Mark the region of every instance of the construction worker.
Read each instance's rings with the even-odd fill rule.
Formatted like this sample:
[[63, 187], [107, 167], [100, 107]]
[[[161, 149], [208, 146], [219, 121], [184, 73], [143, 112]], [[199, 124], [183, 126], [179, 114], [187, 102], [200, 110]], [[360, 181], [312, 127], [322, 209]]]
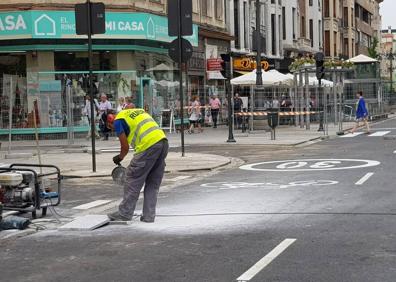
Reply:
[[165, 134], [151, 116], [142, 109], [126, 109], [118, 113], [116, 117], [111, 115], [108, 120], [109, 125], [116, 133], [119, 139], [121, 147], [121, 152], [112, 159], [115, 164], [119, 165], [128, 153], [131, 144], [133, 146], [135, 154], [126, 171], [126, 183], [124, 187], [124, 196], [117, 212], [108, 214], [109, 219], [113, 221], [128, 221], [132, 220], [141, 189], [145, 184], [144, 195], [143, 215], [139, 219], [144, 222], [154, 222], [156, 211], [157, 196], [164, 172], [165, 166], [165, 158], [167, 157], [169, 145]]

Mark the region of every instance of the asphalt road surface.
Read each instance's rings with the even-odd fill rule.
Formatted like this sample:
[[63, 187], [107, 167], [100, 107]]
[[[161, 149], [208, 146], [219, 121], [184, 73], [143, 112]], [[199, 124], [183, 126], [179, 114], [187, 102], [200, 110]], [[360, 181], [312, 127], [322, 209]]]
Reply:
[[[374, 282], [396, 281], [396, 140], [384, 140], [384, 136], [396, 135], [396, 120], [389, 120], [378, 124], [373, 129], [374, 135], [357, 134], [351, 137], [339, 137], [306, 147], [291, 149], [274, 148], [270, 149], [233, 147], [212, 148], [210, 152], [238, 157], [246, 161], [245, 166], [215, 174], [209, 174], [195, 182], [163, 191], [158, 204], [158, 216], [154, 224], [135, 222], [128, 226], [107, 226], [91, 232], [73, 232], [45, 231], [19, 239], [0, 243], [0, 281], [239, 281], [345, 281]], [[101, 194], [121, 194], [91, 182], [74, 186], [74, 194], [67, 199], [66, 203], [78, 202], [78, 194], [95, 193], [99, 199]]]

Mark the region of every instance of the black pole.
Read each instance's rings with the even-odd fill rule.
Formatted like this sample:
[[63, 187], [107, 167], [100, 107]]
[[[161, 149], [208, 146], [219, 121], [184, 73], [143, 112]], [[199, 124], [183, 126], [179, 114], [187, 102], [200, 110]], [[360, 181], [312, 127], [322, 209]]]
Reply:
[[[234, 139], [233, 132], [233, 116], [234, 118], [232, 103], [232, 95], [233, 95], [232, 91], [231, 80], [233, 76], [233, 61], [232, 52], [229, 53], [230, 60], [230, 64], [229, 66], [230, 70], [230, 74], [227, 81], [226, 86], [226, 93], [228, 93], [227, 97], [228, 113], [228, 136], [227, 143], [234, 143], [237, 141]], [[227, 72], [229, 70], [226, 70], [226, 74]]]
[[178, 0], [178, 32], [179, 54], [179, 58], [178, 62], [179, 66], [179, 88], [180, 100], [181, 128], [181, 143], [182, 157], [186, 156], [185, 155], [184, 133], [184, 105], [183, 84], [183, 80], [182, 59], [182, 38], [181, 33], [182, 35], [181, 18], [182, 18], [181, 3], [182, 0]]
[[96, 173], [96, 151], [95, 140], [96, 134], [95, 135], [96, 128], [95, 130], [94, 111], [95, 107], [94, 103], [93, 82], [93, 65], [92, 42], [92, 33], [91, 10], [91, 5], [90, 0], [87, 0], [87, 16], [88, 38], [88, 45], [89, 67], [89, 85], [90, 107], [91, 111], [90, 116], [91, 135], [92, 157], [92, 171]]
[[256, 48], [257, 52], [256, 61], [256, 85], [262, 85], [262, 77], [261, 58], [261, 17], [260, 0], [256, 0]]
[[390, 64], [390, 86], [391, 86], [390, 88], [392, 94], [393, 92], [393, 62], [394, 58], [393, 54], [393, 50], [392, 48], [389, 56]]
[[319, 101], [317, 101], [319, 106], [319, 127], [318, 131], [324, 131], [323, 121], [324, 117], [323, 101], [324, 97], [323, 96], [321, 101], [320, 96], [322, 92], [322, 80], [321, 78], [317, 81], [319, 81]]

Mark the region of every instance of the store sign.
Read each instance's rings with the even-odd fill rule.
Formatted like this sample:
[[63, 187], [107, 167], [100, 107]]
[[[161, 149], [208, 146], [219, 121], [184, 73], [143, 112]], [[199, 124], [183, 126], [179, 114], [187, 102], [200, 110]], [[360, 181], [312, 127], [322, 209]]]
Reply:
[[207, 70], [210, 71], [221, 71], [223, 70], [222, 66], [222, 62], [223, 62], [221, 59], [217, 58], [213, 59], [207, 59]]
[[[57, 39], [68, 39], [83, 38], [86, 36], [76, 36], [75, 11], [35, 11], [7, 12], [0, 12], [0, 40], [9, 39], [36, 38]], [[146, 13], [106, 12], [106, 33], [93, 36], [93, 38], [114, 39], [142, 39], [166, 42], [171, 42], [175, 37], [168, 37], [168, 18]], [[194, 46], [198, 46], [198, 26], [193, 24], [193, 35], [184, 37]]]
[[202, 52], [194, 51], [192, 57], [188, 62], [188, 69], [191, 70], [201, 71], [205, 71], [205, 54]]
[[[252, 70], [256, 69], [256, 61], [250, 58], [237, 58], [233, 60], [233, 66], [234, 70], [245, 71], [254, 71]], [[270, 66], [268, 62], [269, 61], [264, 60], [262, 62], [261, 60], [261, 65], [262, 69], [266, 71], [268, 70]]]

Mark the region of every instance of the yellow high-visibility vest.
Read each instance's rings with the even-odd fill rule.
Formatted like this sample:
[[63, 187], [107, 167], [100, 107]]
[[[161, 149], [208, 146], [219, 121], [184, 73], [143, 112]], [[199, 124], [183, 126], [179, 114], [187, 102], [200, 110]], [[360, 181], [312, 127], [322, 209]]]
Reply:
[[164, 131], [160, 128], [153, 118], [142, 109], [126, 109], [118, 113], [115, 120], [124, 119], [130, 129], [130, 133], [127, 137], [128, 143], [132, 145], [136, 153], [140, 153], [145, 151], [155, 144], [162, 140], [166, 138]]

